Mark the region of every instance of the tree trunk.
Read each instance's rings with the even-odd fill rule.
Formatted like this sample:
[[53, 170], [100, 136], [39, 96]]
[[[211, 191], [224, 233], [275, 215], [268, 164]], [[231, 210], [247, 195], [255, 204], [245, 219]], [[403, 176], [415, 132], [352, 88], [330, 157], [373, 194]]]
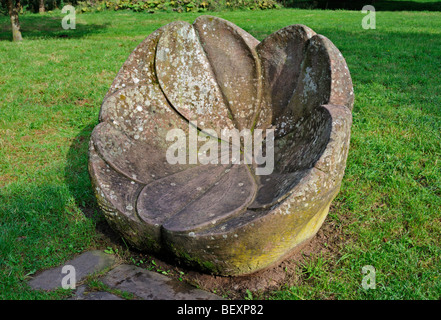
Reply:
[[40, 0], [39, 3], [39, 13], [44, 13], [45, 11], [45, 9], [44, 0]]
[[18, 14], [18, 10], [15, 3], [14, 4], [14, 0], [7, 0], [8, 9], [11, 21], [12, 29], [13, 41], [22, 41], [22, 35], [21, 35], [19, 19]]

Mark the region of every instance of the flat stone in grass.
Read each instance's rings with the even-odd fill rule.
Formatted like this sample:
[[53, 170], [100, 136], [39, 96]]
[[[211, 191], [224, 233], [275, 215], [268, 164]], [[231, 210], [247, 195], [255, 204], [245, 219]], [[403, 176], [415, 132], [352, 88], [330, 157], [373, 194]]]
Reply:
[[101, 271], [112, 266], [115, 262], [115, 256], [106, 254], [103, 252], [97, 250], [86, 252], [56, 268], [51, 269], [44, 271], [37, 275], [27, 283], [34, 289], [41, 290], [51, 290], [62, 287], [62, 279], [70, 273], [62, 273], [63, 266], [70, 265], [75, 268], [75, 279], [77, 283], [83, 279], [88, 275]]
[[166, 276], [131, 265], [120, 265], [109, 272], [102, 280], [105, 285], [122, 291], [129, 292], [142, 299], [149, 300], [221, 300], [222, 298], [211, 293], [195, 288], [188, 284], [169, 278]]

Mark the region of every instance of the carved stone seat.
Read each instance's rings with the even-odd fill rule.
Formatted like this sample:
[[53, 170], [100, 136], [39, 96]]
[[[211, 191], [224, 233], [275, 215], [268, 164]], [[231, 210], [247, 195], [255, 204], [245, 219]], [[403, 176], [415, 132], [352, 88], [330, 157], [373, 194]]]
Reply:
[[[145, 39], [131, 54], [117, 75], [101, 106], [99, 123], [92, 132], [89, 153], [89, 170], [98, 201], [109, 224], [136, 248], [152, 252], [168, 252], [180, 259], [205, 271], [223, 275], [247, 274], [269, 266], [278, 261], [316, 233], [326, 217], [331, 202], [338, 192], [344, 172], [349, 145], [353, 96], [352, 81], [345, 61], [338, 49], [325, 37], [302, 25], [288, 26], [272, 34], [261, 42], [230, 22], [212, 16], [199, 16], [194, 23], [174, 22], [160, 28]], [[223, 139], [223, 132], [234, 129], [256, 133], [261, 129], [263, 136], [261, 158], [265, 155], [267, 163], [256, 161], [256, 153], [248, 153], [245, 139], [237, 141]], [[171, 140], [171, 132], [180, 133], [184, 145], [174, 149], [180, 135]], [[210, 160], [208, 164], [195, 161], [195, 151]], [[170, 157], [181, 153], [186, 161], [170, 161]], [[239, 148], [242, 159], [233, 159], [233, 147]], [[212, 148], [207, 148], [206, 140], [215, 143]], [[245, 154], [251, 154], [253, 159], [245, 161]], [[271, 151], [275, 160], [271, 164]]]

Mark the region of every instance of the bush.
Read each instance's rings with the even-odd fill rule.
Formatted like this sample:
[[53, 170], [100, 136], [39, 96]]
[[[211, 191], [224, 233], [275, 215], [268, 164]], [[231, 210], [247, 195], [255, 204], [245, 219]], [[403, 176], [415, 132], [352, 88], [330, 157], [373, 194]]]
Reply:
[[[45, 11], [49, 11], [63, 8], [64, 5], [70, 4], [76, 6], [78, 2], [77, 0], [44, 0]], [[39, 12], [39, 8], [40, 0], [19, 0], [20, 14], [28, 12], [32, 12], [36, 13]], [[6, 0], [0, 0], [0, 13], [8, 15]], [[12, 0], [17, 1], [18, 0]]]
[[[102, 11], [107, 10], [131, 10], [137, 12], [173, 11], [178, 12], [198, 12], [228, 10], [238, 10], [242, 9], [249, 10], [260, 10], [280, 8], [281, 7], [276, 0], [87, 0], [83, 1], [73, 0], [44, 0], [45, 10], [49, 11], [63, 8], [64, 5], [71, 4], [76, 8], [77, 13]], [[20, 14], [28, 12], [39, 12], [39, 6], [40, 0], [20, 0]], [[8, 15], [6, 0], [0, 0], [0, 14]]]
[[198, 12], [241, 9], [256, 10], [273, 9], [282, 7], [274, 0], [143, 0], [113, 0], [95, 1], [87, 0], [85, 1], [80, 1], [76, 7], [78, 12], [85, 12], [109, 10], [131, 10], [137, 12], [148, 12], [153, 13], [159, 11], [190, 12]]

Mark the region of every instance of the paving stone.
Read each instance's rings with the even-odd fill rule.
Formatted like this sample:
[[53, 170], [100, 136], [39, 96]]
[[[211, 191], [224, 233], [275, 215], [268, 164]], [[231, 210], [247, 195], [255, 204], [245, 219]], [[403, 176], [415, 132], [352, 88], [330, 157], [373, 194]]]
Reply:
[[120, 265], [109, 272], [102, 280], [104, 284], [110, 287], [131, 293], [142, 299], [149, 300], [221, 300], [222, 298], [216, 295], [196, 288], [190, 285], [170, 278], [166, 276], [131, 265]]
[[62, 279], [66, 276], [71, 274], [70, 272], [62, 273], [63, 266], [70, 265], [75, 268], [75, 279], [77, 283], [90, 274], [101, 271], [112, 266], [115, 262], [115, 256], [106, 254], [101, 251], [96, 250], [86, 252], [58, 267], [41, 272], [28, 282], [31, 288], [41, 290], [52, 290], [62, 286]]

